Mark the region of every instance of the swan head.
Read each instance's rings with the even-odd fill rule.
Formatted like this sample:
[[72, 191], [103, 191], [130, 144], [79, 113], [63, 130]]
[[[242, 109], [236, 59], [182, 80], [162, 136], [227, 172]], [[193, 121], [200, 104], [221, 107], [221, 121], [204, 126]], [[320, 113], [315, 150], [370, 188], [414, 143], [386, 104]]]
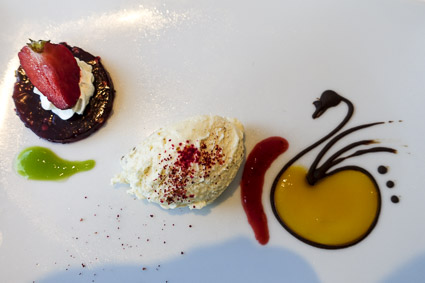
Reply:
[[340, 102], [344, 100], [342, 96], [338, 95], [335, 91], [329, 90], [325, 90], [327, 91], [324, 91], [319, 99], [313, 102], [314, 105], [316, 109], [312, 116], [314, 120], [315, 119], [318, 118], [324, 113], [331, 107], [333, 107], [337, 106]]

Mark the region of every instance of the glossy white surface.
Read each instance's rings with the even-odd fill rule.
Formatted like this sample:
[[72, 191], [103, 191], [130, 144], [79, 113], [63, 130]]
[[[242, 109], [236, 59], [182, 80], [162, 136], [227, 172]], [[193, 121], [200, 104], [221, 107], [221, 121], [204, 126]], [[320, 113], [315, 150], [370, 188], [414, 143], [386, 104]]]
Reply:
[[[303, 1], [81, 1], [28, 1], [1, 3], [0, 36], [0, 151], [0, 282], [218, 282], [413, 282], [420, 282], [425, 276], [425, 225], [423, 175], [425, 132], [422, 109], [425, 102], [425, 2], [417, 0]], [[153, 204], [134, 199], [125, 193], [126, 187], [112, 188], [109, 179], [120, 170], [118, 158], [157, 128], [173, 121], [198, 114], [214, 114], [239, 118], [245, 127], [247, 153], [260, 140], [273, 135], [283, 136], [290, 142], [290, 149], [275, 161], [266, 176], [263, 198], [271, 235], [269, 245], [261, 246], [256, 242], [241, 205], [239, 184], [241, 173], [217, 202], [201, 211], [178, 210], [166, 211]], [[313, 101], [326, 89], [334, 89], [354, 102], [357, 110], [349, 125], [385, 120], [404, 121], [367, 130], [347, 138], [343, 143], [364, 138], [376, 138], [399, 151], [397, 155], [381, 154], [365, 156], [354, 161], [373, 173], [380, 187], [383, 200], [380, 220], [371, 234], [359, 244], [343, 250], [324, 250], [309, 246], [296, 239], [280, 226], [272, 213], [269, 201], [270, 187], [277, 172], [295, 154], [329, 131], [345, 113], [344, 106], [334, 109], [316, 121], [311, 119]], [[28, 38], [64, 41], [100, 56], [113, 79], [117, 91], [113, 114], [101, 131], [82, 141], [66, 145], [54, 144], [41, 140], [25, 127], [14, 113], [12, 94], [18, 52]], [[62, 157], [73, 160], [95, 159], [97, 164], [94, 170], [76, 175], [64, 182], [41, 182], [24, 180], [13, 171], [13, 160], [22, 149], [34, 145], [49, 147]], [[387, 165], [391, 168], [387, 175], [376, 174], [378, 165]], [[393, 190], [386, 189], [385, 182], [390, 179], [397, 183]], [[389, 199], [393, 195], [400, 195], [401, 203], [393, 204]]]

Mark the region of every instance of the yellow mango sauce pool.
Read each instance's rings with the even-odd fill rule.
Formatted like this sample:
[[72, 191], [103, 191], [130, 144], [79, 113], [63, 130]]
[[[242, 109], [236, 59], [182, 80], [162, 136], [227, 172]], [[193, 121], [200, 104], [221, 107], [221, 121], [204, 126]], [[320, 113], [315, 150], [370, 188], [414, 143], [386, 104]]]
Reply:
[[18, 173], [28, 179], [37, 180], [47, 180], [52, 181], [65, 179], [78, 172], [90, 170], [95, 166], [95, 160], [77, 161], [71, 161], [65, 160], [57, 156], [54, 152], [47, 148], [35, 146], [23, 150], [16, 158], [15, 167]]
[[320, 180], [313, 186], [309, 185], [306, 179], [307, 170], [300, 166], [291, 166], [283, 173], [278, 182], [274, 194], [274, 204], [277, 214], [291, 232], [300, 238], [318, 246], [329, 248], [335, 248], [352, 245], [367, 235], [376, 222], [380, 208], [380, 197], [379, 190], [372, 179], [363, 172], [355, 170], [344, 170]]

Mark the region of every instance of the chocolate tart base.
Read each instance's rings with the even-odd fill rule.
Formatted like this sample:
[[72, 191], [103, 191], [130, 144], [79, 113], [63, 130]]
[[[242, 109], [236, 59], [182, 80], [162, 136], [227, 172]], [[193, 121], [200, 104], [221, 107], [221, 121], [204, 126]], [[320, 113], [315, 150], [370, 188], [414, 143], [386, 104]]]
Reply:
[[58, 116], [52, 112], [42, 108], [39, 96], [32, 91], [34, 87], [29, 80], [21, 66], [20, 66], [16, 72], [17, 81], [14, 88], [13, 97], [16, 113], [28, 128], [41, 138], [54, 142], [61, 143], [71, 143], [86, 138], [99, 129], [106, 121], [111, 114], [115, 93], [112, 81], [100, 61], [100, 57], [96, 57], [77, 47], [72, 47], [62, 42], [73, 54], [77, 58], [91, 65], [94, 78], [95, 91], [82, 115], [74, 114], [69, 120], [63, 120]]

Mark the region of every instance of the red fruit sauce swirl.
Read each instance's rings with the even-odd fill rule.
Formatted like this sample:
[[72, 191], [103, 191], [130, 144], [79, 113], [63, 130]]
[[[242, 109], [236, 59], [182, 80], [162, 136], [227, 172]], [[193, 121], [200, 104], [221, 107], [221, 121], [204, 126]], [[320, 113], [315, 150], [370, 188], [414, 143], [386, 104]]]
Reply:
[[262, 203], [262, 193], [265, 173], [275, 159], [287, 150], [289, 145], [285, 139], [280, 137], [270, 137], [263, 140], [256, 145], [248, 156], [244, 169], [241, 184], [241, 197], [243, 206], [249, 222], [255, 234], [256, 239], [260, 244], [265, 245], [269, 240], [269, 234], [266, 215], [265, 215]]

